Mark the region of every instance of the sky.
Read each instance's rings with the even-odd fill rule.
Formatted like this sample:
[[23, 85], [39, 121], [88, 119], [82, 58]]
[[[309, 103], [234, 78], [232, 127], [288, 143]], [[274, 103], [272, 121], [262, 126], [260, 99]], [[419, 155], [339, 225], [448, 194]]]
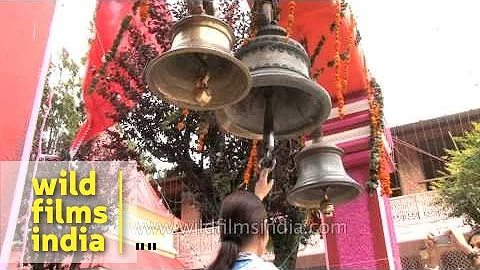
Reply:
[[[480, 107], [480, 35], [478, 29], [480, 18], [477, 13], [480, 9], [480, 0], [423, 0], [419, 1], [393, 0], [350, 0], [362, 38], [360, 45], [366, 56], [368, 67], [382, 87], [385, 101], [385, 116], [388, 127], [395, 126], [459, 112]], [[53, 50], [57, 51], [63, 47], [67, 49], [73, 58], [78, 60], [88, 52], [89, 23], [92, 19], [96, 0], [84, 0], [78, 1], [62, 0], [58, 12], [60, 24], [54, 35]]]

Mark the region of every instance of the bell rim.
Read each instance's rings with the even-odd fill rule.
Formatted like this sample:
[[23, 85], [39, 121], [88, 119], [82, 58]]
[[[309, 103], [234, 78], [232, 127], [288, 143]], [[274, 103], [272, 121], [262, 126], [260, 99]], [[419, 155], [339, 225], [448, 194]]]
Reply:
[[[182, 31], [182, 27], [187, 24], [189, 23], [193, 23], [197, 21], [209, 21], [217, 23], [223, 26], [226, 30], [226, 32], [230, 38], [231, 44], [230, 43], [231, 47], [236, 42], [236, 38], [232, 27], [223, 21], [218, 18], [214, 16], [203, 14], [195, 14], [191, 15], [188, 15], [188, 16], [177, 21], [176, 21], [172, 27], [171, 31], [173, 39], [174, 39], [177, 34]], [[218, 27], [215, 28], [219, 31], [221, 31], [222, 30]]]
[[[300, 187], [295, 186], [288, 192], [287, 197], [287, 202], [292, 205], [297, 207], [309, 209], [314, 209], [319, 207], [320, 203], [315, 207], [306, 207], [304, 202], [302, 205], [302, 201], [305, 202], [308, 200], [297, 200], [293, 199], [293, 195], [297, 194], [307, 188], [311, 188], [319, 184], [317, 183], [309, 183], [305, 180], [306, 184]], [[340, 186], [345, 186], [350, 187], [351, 190], [355, 192], [353, 196], [348, 199], [339, 200], [331, 199], [329, 202], [337, 206], [352, 201], [360, 196], [364, 191], [359, 183], [352, 179], [353, 180], [350, 184], [346, 184], [342, 182], [338, 181], [330, 181], [328, 182]], [[309, 204], [312, 205], [314, 204]]]
[[147, 65], [145, 72], [145, 77], [148, 87], [148, 91], [160, 98], [178, 107], [201, 111], [217, 110], [227, 106], [229, 106], [239, 102], [247, 96], [252, 88], [252, 77], [247, 67], [239, 60], [230, 54], [224, 53], [209, 47], [205, 47], [199, 48], [206, 52], [222, 58], [230, 60], [246, 77], [241, 81], [246, 81], [245, 89], [247, 90], [241, 92], [242, 94], [232, 99], [228, 102], [214, 106], [202, 106], [184, 102], [179, 100], [170, 98], [168, 97], [160, 91], [158, 91], [159, 87], [157, 88], [151, 79], [153, 70], [163, 59], [187, 52], [193, 52], [191, 47], [181, 47], [173, 50], [170, 50], [151, 60]]
[[313, 153], [332, 153], [337, 154], [341, 157], [343, 157], [344, 153], [343, 149], [335, 145], [322, 142], [317, 142], [304, 147], [295, 155], [294, 159], [295, 163], [296, 163], [305, 158], [305, 155], [310, 155]]
[[[330, 96], [324, 87], [308, 78], [290, 70], [293, 76], [290, 78], [295, 78], [295, 82], [300, 81], [306, 81], [312, 91], [308, 91], [304, 89], [298, 89], [301, 91], [312, 94], [313, 92], [319, 98], [320, 102], [326, 104], [326, 106], [322, 106], [322, 112], [315, 115], [319, 118], [313, 123], [306, 125], [303, 129], [297, 130], [289, 130], [283, 133], [275, 133], [275, 138], [281, 140], [294, 138], [304, 134], [310, 133], [314, 130], [329, 117], [332, 105]], [[226, 108], [216, 110], [216, 118], [222, 128], [229, 133], [242, 138], [252, 139], [263, 139], [263, 131], [256, 133], [238, 125], [238, 124], [228, 120]], [[275, 69], [284, 71], [282, 68], [272, 68], [272, 72], [265, 74], [265, 72], [261, 74], [255, 74], [255, 72], [251, 72], [252, 80], [252, 86], [249, 92], [255, 87], [270, 86], [266, 84], [254, 85], [261, 79], [265, 80], [265, 77], [269, 77], [268, 80], [277, 81], [279, 80], [275, 78], [281, 78], [285, 76], [285, 72], [281, 74], [274, 72]], [[296, 85], [293, 82], [291, 86]]]

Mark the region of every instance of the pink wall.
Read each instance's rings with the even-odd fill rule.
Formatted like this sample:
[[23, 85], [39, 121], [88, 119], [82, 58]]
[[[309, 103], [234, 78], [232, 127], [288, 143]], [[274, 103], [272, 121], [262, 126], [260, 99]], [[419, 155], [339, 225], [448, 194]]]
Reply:
[[2, 37], [0, 55], [2, 62], [0, 66], [0, 128], [1, 132], [0, 145], [0, 160], [20, 160], [29, 119], [32, 111], [33, 101], [41, 70], [54, 7], [55, 1], [0, 1], [0, 32]]
[[[21, 160], [26, 138], [26, 133], [29, 125], [37, 87], [39, 81], [52, 19], [55, 1], [0, 1], [0, 31], [1, 35], [0, 56], [1, 61], [0, 70], [0, 162], [8, 160], [13, 161]], [[13, 199], [15, 193], [16, 179], [0, 177], [0, 247], [3, 243]], [[2, 259], [8, 259], [6, 253]]]
[[[365, 191], [363, 194], [354, 200], [343, 205], [337, 206], [334, 217], [326, 218], [326, 222], [332, 226], [339, 226], [344, 224], [346, 228], [346, 233], [330, 233], [326, 236], [327, 241], [329, 268], [355, 268], [368, 269], [374, 268], [389, 269], [389, 259], [387, 253], [387, 247], [385, 237], [387, 233], [391, 241], [388, 244], [392, 251], [393, 257], [393, 264], [396, 268], [400, 268], [400, 261], [398, 247], [396, 242], [391, 211], [389, 208], [388, 198], [379, 197], [377, 194], [369, 194]], [[369, 177], [369, 138], [365, 137], [340, 144], [338, 146], [344, 149], [346, 154], [343, 159], [344, 164], [348, 174], [362, 186], [365, 187]], [[382, 219], [379, 199], [386, 203], [383, 206], [387, 216], [386, 220], [382, 223]], [[388, 232], [384, 232], [384, 223], [385, 223]]]
[[[330, 267], [335, 268], [339, 267], [346, 268], [388, 268], [388, 264], [383, 237], [383, 231], [378, 209], [378, 202], [375, 195], [371, 196], [364, 194], [355, 200], [340, 206], [337, 206], [334, 217], [325, 220], [333, 226], [333, 224], [346, 224], [346, 234], [327, 235], [327, 243], [332, 239], [336, 248], [331, 248], [329, 243], [329, 255]], [[362, 185], [364, 186], [368, 178], [368, 163], [363, 165], [348, 169], [349, 175]]]

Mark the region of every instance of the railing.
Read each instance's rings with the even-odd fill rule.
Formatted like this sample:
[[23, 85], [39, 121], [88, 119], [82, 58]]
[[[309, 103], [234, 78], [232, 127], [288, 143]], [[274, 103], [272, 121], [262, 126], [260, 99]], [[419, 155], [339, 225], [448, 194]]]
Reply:
[[[436, 203], [438, 196], [438, 192], [426, 192], [421, 193], [396, 197], [390, 199], [394, 222], [397, 229], [403, 227], [412, 229], [409, 225], [419, 224], [445, 220], [446, 222], [449, 218], [448, 209]], [[219, 230], [217, 226], [209, 228], [194, 230], [182, 233], [177, 233], [174, 235], [176, 248], [179, 253], [178, 258], [184, 263], [186, 267], [195, 268], [201, 268], [207, 266], [214, 258], [219, 247]], [[324, 247], [323, 240], [317, 235], [312, 237], [309, 245], [300, 247], [298, 256], [304, 256], [323, 253]], [[273, 253], [270, 252], [265, 255], [265, 259], [273, 259]], [[398, 231], [397, 238], [402, 238], [402, 232]], [[419, 237], [423, 238], [423, 231]], [[434, 225], [428, 225], [430, 229]]]
[[415, 224], [449, 219], [449, 209], [438, 204], [439, 194], [435, 191], [426, 192], [396, 197], [390, 199], [390, 206], [391, 204], [393, 218], [395, 225]]

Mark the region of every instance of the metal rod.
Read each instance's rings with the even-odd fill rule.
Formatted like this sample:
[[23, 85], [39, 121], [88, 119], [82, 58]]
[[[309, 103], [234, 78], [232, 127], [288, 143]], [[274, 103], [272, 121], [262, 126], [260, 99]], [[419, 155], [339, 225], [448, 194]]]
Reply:
[[269, 89], [270, 90], [265, 91], [264, 95], [265, 99], [264, 124], [264, 132], [263, 136], [264, 144], [264, 156], [262, 159], [261, 166], [264, 167], [273, 169], [275, 164], [275, 160], [273, 156], [274, 142], [274, 127], [273, 104], [272, 98], [273, 94], [273, 90]]
[[268, 151], [269, 150], [273, 150], [274, 144], [274, 136], [273, 131], [274, 131], [273, 127], [274, 125], [273, 110], [272, 97], [273, 95], [272, 90], [269, 90], [265, 92], [265, 102], [264, 123], [264, 140]]

